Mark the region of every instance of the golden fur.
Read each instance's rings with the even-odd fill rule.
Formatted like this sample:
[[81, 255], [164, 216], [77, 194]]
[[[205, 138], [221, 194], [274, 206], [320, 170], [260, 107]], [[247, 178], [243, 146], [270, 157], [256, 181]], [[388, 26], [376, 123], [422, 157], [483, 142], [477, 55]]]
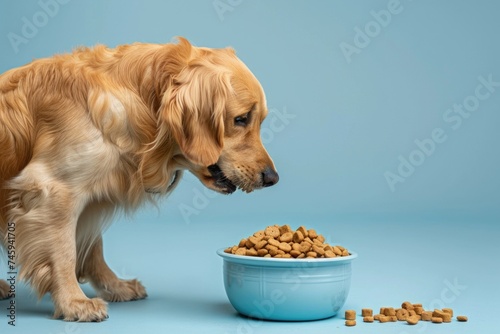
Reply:
[[[273, 163], [260, 141], [260, 125], [267, 113], [265, 97], [259, 82], [231, 49], [214, 49], [195, 47], [181, 37], [178, 44], [132, 44], [110, 49], [103, 46], [79, 49], [72, 53], [35, 61], [25, 66], [8, 71], [0, 76], [0, 236], [6, 245], [8, 238], [15, 238], [16, 263], [19, 267], [21, 279], [28, 281], [39, 296], [50, 293], [55, 305], [55, 317], [79, 321], [101, 321], [107, 317], [106, 301], [125, 301], [146, 298], [146, 290], [137, 280], [121, 280], [112, 272], [103, 259], [101, 231], [116, 209], [133, 210], [156, 193], [166, 194], [173, 190], [180, 178], [183, 170], [189, 170], [208, 187], [219, 192], [230, 193], [237, 187], [247, 192], [276, 183], [278, 179]], [[88, 299], [82, 291], [77, 281], [89, 281], [102, 298]], [[7, 285], [0, 279], [0, 298], [8, 297]], [[15, 233], [7, 234], [7, 224], [15, 226]]]

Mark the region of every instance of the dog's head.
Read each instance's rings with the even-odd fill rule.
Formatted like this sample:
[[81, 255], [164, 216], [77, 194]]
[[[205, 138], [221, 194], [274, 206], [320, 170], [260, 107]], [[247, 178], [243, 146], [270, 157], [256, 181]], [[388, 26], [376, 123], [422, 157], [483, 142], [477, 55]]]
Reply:
[[176, 53], [180, 63], [185, 61], [180, 72], [172, 76], [162, 101], [161, 118], [180, 149], [180, 154], [177, 159], [181, 165], [198, 177], [205, 186], [219, 192], [229, 194], [239, 188], [247, 192], [276, 184], [279, 178], [272, 160], [263, 146], [260, 136], [260, 127], [267, 114], [266, 100], [262, 87], [250, 70], [236, 56], [232, 49], [210, 49], [191, 46], [186, 40], [181, 39]]

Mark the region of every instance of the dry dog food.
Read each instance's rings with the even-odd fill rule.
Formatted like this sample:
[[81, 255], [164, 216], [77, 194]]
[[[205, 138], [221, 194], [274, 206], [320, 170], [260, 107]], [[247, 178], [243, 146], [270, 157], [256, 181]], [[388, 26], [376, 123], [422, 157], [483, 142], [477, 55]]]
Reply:
[[396, 316], [399, 321], [405, 321], [410, 316], [408, 310], [401, 308], [402, 309], [398, 309], [396, 313]]
[[443, 321], [444, 320], [440, 317], [432, 317], [431, 319], [432, 323], [442, 323]]
[[346, 320], [345, 323], [346, 326], [356, 326], [356, 321], [354, 320]]
[[443, 308], [442, 311], [446, 313], [449, 313], [453, 318], [453, 310], [450, 308]]
[[390, 317], [389, 316], [381, 315], [378, 320], [379, 320], [380, 324], [381, 323], [389, 322], [390, 321]]
[[421, 320], [424, 321], [431, 321], [432, 317], [432, 312], [430, 311], [423, 311], [421, 315]]
[[416, 325], [419, 321], [419, 317], [416, 315], [412, 315], [414, 316], [408, 316], [406, 320], [409, 325]]
[[226, 248], [225, 252], [231, 254], [249, 256], [281, 258], [330, 258], [346, 256], [350, 255], [347, 249], [338, 245], [332, 246], [325, 242], [325, 238], [313, 229], [307, 229], [301, 225], [297, 230], [293, 231], [289, 225], [273, 225], [256, 232], [247, 238], [241, 240], [238, 245]]
[[364, 308], [361, 313], [363, 317], [372, 317], [373, 315], [373, 311], [372, 309]]
[[386, 316], [393, 317], [391, 316], [396, 316], [396, 310], [392, 307], [388, 307], [384, 308], [384, 313], [382, 313]]
[[346, 310], [345, 313], [345, 319], [348, 320], [355, 320], [356, 318], [356, 311], [354, 310]]
[[[410, 325], [416, 325], [420, 321], [429, 321], [433, 323], [448, 323], [452, 321], [453, 315], [453, 309], [450, 308], [436, 309], [432, 311], [427, 311], [424, 309], [422, 304], [417, 304], [406, 301], [402, 303], [401, 308], [385, 307], [380, 307], [380, 313], [372, 316], [372, 309], [363, 308], [361, 314], [363, 317], [363, 322], [372, 323], [370, 322], [378, 321], [382, 323], [388, 322], [403, 321]], [[355, 311], [349, 309], [346, 313], [346, 319], [355, 319]], [[468, 317], [461, 315], [456, 317], [457, 321], [464, 322], [468, 321]]]

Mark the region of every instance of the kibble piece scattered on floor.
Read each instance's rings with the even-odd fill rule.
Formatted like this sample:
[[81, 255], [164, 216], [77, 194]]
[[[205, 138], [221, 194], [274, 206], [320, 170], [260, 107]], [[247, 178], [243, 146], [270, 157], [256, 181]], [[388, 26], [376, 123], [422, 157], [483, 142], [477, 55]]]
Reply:
[[451, 322], [452, 316], [450, 313], [447, 313], [445, 311], [441, 317], [443, 321], [443, 322], [447, 323]]
[[442, 311], [446, 313], [449, 313], [453, 318], [453, 309], [449, 308], [442, 308]]
[[432, 314], [433, 317], [438, 317], [442, 318], [442, 316], [443, 316], [445, 312], [441, 311], [443, 310], [435, 309]]
[[345, 313], [345, 319], [348, 320], [355, 320], [356, 318], [356, 311], [354, 310], [346, 310]]
[[[425, 310], [421, 303], [416, 303], [413, 304], [407, 301], [402, 303], [401, 308], [385, 307], [380, 307], [380, 314], [373, 315], [373, 309], [364, 308], [360, 311], [364, 322], [370, 322], [379, 321], [380, 323], [401, 321], [405, 321], [410, 325], [414, 325], [421, 321], [430, 321], [434, 323], [451, 323], [453, 316], [453, 309], [449, 308], [435, 309], [433, 311]], [[462, 322], [468, 321], [468, 316], [460, 315], [456, 317], [457, 321]], [[349, 310], [346, 313], [346, 319], [356, 312]]]
[[440, 317], [432, 317], [431, 320], [433, 323], [442, 323], [443, 321], [444, 320]]
[[409, 310], [407, 311], [413, 310], [414, 307], [412, 303], [408, 301], [404, 301], [406, 302], [403, 302], [401, 307], [404, 309]]
[[365, 317], [372, 317], [373, 315], [373, 310], [368, 308], [363, 308], [362, 311], [362, 316]]
[[423, 312], [422, 312], [421, 316], [421, 320], [426, 321], [431, 321], [432, 316], [432, 312], [430, 311], [425, 311]]
[[419, 320], [418, 316], [414, 315], [414, 316], [407, 317], [407, 319], [406, 320], [409, 325], [416, 325], [419, 321]]
[[354, 320], [346, 320], [345, 323], [346, 326], [356, 326], [356, 321]]
[[406, 321], [409, 316], [409, 312], [405, 309], [401, 308], [396, 311], [396, 316], [399, 321]]
[[381, 315], [379, 318], [379, 322], [382, 323], [388, 322], [390, 321], [390, 317], [389, 316]]
[[388, 307], [384, 309], [384, 315], [389, 316], [395, 316], [396, 314], [396, 312], [394, 308], [392, 307]]

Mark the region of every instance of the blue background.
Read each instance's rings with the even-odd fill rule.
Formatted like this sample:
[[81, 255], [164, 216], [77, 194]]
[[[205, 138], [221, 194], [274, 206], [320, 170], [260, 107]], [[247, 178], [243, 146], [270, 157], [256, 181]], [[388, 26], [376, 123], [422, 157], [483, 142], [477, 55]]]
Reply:
[[[500, 83], [500, 4], [495, 1], [459, 1], [401, 0], [391, 17], [378, 22], [394, 1], [251, 1], [247, 0], [165, 1], [92, 1], [66, 0], [56, 8], [43, 5], [56, 1], [36, 1], [5, 1], [0, 4], [0, 72], [25, 64], [31, 60], [99, 43], [111, 46], [135, 42], [167, 43], [175, 36], [184, 36], [197, 46], [219, 47], [232, 46], [261, 82], [266, 92], [270, 115], [263, 125], [262, 137], [280, 173], [279, 185], [249, 194], [220, 195], [206, 191], [196, 178], [188, 174], [174, 193], [155, 207], [147, 206], [132, 217], [119, 217], [105, 236], [105, 253], [111, 267], [126, 278], [138, 276], [145, 283], [150, 297], [143, 301], [110, 305], [110, 319], [102, 324], [70, 324], [49, 320], [53, 308], [47, 296], [38, 305], [26, 286], [19, 285], [17, 328], [8, 327], [4, 315], [0, 328], [23, 333], [36, 326], [39, 333], [76, 333], [165, 329], [173, 332], [254, 333], [289, 332], [376, 331], [381, 325], [389, 333], [446, 332], [465, 333], [492, 328], [494, 313], [483, 306], [498, 298], [500, 211], [498, 166], [500, 162], [500, 86], [494, 86], [490, 92], [458, 126], [457, 114], [447, 110], [473, 101], [481, 77]], [[359, 324], [354, 328], [344, 328], [342, 317], [307, 323], [258, 322], [237, 316], [224, 295], [221, 272], [222, 263], [214, 250], [232, 244], [259, 229], [273, 223], [313, 226], [329, 240], [357, 250], [359, 257], [354, 264], [352, 290], [345, 308], [397, 306], [406, 299], [436, 306], [449, 282], [457, 281], [466, 288], [445, 305], [471, 316], [470, 323], [425, 328], [391, 324]], [[401, 159], [414, 162], [416, 166], [391, 187], [385, 175], [399, 173]], [[425, 154], [414, 141], [427, 142], [437, 128], [446, 139]], [[341, 50], [348, 44], [357, 51], [349, 55]], [[27, 22], [38, 25], [35, 30], [23, 29]], [[22, 44], [11, 43], [14, 35], [24, 39]]]

